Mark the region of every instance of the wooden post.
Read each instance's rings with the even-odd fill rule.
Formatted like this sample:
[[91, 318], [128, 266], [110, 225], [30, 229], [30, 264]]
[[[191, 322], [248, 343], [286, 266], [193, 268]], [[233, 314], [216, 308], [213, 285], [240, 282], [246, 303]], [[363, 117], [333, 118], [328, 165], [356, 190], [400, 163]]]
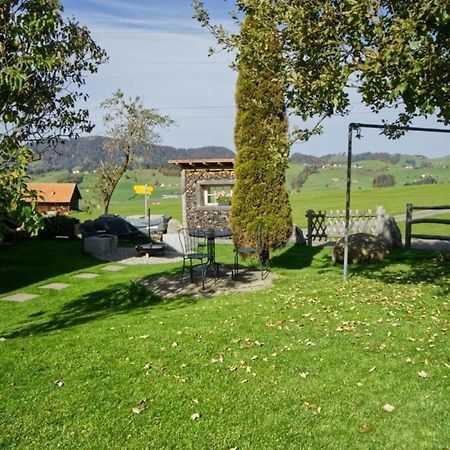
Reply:
[[405, 236], [405, 248], [410, 248], [411, 246], [411, 235], [412, 221], [412, 217], [413, 205], [410, 203], [408, 203], [406, 209], [406, 215]]
[[312, 239], [313, 221], [314, 211], [312, 210], [307, 210], [306, 214], [307, 220], [307, 238], [308, 246], [312, 246]]
[[381, 236], [383, 235], [385, 219], [385, 212], [383, 206], [377, 206], [376, 215], [376, 234], [377, 236]]

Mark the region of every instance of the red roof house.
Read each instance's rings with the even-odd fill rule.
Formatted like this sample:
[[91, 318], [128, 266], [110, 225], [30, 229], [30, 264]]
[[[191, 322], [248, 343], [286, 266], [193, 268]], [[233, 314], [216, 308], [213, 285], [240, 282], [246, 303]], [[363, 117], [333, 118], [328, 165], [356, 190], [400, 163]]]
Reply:
[[79, 210], [79, 201], [82, 197], [76, 183], [27, 183], [28, 189], [37, 193], [37, 203], [36, 210], [44, 214], [51, 212], [58, 213], [67, 213], [74, 210]]

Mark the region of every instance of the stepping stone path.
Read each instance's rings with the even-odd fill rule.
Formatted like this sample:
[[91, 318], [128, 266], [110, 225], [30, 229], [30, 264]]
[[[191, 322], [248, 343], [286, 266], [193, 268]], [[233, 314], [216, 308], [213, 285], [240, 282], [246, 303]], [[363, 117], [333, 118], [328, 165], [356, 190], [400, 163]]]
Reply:
[[99, 274], [91, 273], [81, 273], [73, 276], [76, 278], [85, 279], [91, 279], [95, 278], [99, 276]]
[[70, 284], [64, 283], [51, 283], [46, 285], [41, 286], [39, 287], [45, 289], [60, 290], [66, 288], [70, 286]]
[[125, 266], [113, 265], [110, 265], [103, 267], [102, 270], [113, 272], [119, 271], [125, 268]]
[[32, 294], [22, 293], [18, 293], [16, 294], [0, 298], [2, 299], [0, 300], [5, 300], [19, 302], [25, 302], [34, 298], [38, 297], [38, 295]]

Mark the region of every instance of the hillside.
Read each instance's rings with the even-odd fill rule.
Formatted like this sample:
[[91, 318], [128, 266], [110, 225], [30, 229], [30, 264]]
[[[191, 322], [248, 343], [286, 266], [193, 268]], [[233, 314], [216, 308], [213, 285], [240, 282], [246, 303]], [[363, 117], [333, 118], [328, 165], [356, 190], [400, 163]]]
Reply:
[[[30, 167], [30, 173], [35, 174], [61, 170], [72, 171], [91, 171], [97, 168], [104, 154], [103, 145], [106, 137], [98, 136], [90, 136], [77, 139], [70, 139], [57, 146], [54, 151], [49, 151], [43, 154], [41, 160], [34, 162]], [[146, 168], [157, 168], [168, 165], [168, 160], [176, 159], [229, 158], [234, 157], [234, 152], [227, 148], [223, 147], [211, 146], [196, 148], [176, 148], [169, 146], [162, 146], [156, 145], [150, 158], [143, 156], [143, 152], [138, 150], [136, 153], [135, 167]], [[129, 169], [133, 169], [132, 165]]]
[[[69, 139], [57, 146], [55, 150], [44, 153], [41, 159], [30, 165], [30, 174], [42, 174], [52, 171], [92, 171], [98, 167], [104, 155], [103, 144], [106, 138], [102, 136], [89, 136], [76, 139]], [[179, 159], [233, 158], [236, 154], [226, 147], [214, 146], [209, 146], [197, 148], [177, 148], [169, 146], [156, 145], [150, 157], [144, 156], [143, 151], [137, 151], [134, 164], [129, 169], [156, 169], [160, 167], [168, 166], [168, 160]], [[446, 157], [437, 159], [430, 159], [422, 155], [410, 155], [390, 154], [383, 152], [366, 152], [353, 155], [353, 163], [373, 161], [383, 163], [383, 167], [401, 167], [413, 169], [436, 167], [437, 168], [447, 168], [450, 164], [450, 155]], [[328, 154], [320, 157], [298, 153], [292, 153], [289, 162], [294, 165], [314, 165], [318, 167], [333, 165], [346, 165], [347, 158], [345, 153]]]

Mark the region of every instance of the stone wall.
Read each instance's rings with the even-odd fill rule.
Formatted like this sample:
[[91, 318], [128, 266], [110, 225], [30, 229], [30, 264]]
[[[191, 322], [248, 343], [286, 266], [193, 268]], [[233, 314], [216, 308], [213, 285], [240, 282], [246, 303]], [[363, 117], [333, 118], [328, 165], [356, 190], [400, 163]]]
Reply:
[[186, 223], [189, 228], [214, 229], [226, 229], [230, 227], [230, 206], [204, 206], [202, 203], [201, 186], [208, 184], [222, 184], [222, 182], [228, 184], [234, 184], [235, 179], [233, 170], [213, 170], [209, 171], [195, 170], [185, 170], [185, 205]]

